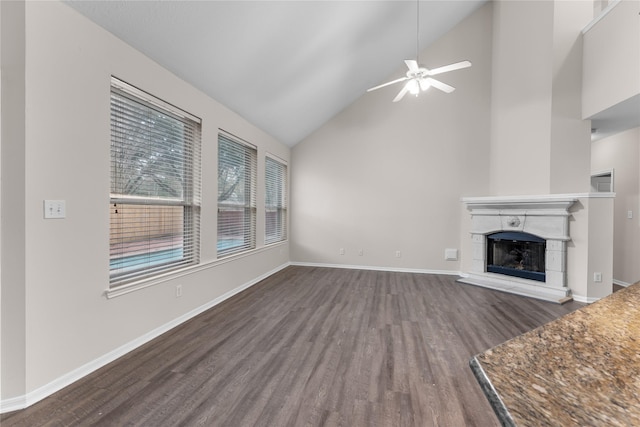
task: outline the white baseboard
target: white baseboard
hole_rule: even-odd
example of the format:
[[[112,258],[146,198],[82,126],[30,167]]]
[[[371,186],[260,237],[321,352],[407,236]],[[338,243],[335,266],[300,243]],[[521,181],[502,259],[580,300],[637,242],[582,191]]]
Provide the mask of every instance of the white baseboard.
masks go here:
[[[623,287],[627,287],[631,285],[633,283],[627,283],[619,280],[613,279],[613,284],[618,285]]]
[[[577,295],[573,294],[573,299],[578,302],[586,303],[590,304],[597,301],[601,299],[602,298],[590,298],[582,296]],[[619,280],[613,279],[613,284],[621,286],[626,288],[627,287],[633,284],[631,283],[627,283]]]
[[[383,267],[363,265],[328,264],[324,263],[294,262],[290,262],[290,265],[297,266],[317,267],[334,268],[352,269],[376,271],[400,272],[430,274],[451,275],[460,276],[463,274],[459,271],[441,270],[415,269],[392,267]]]
[[[601,297],[589,297],[573,294],[572,296],[574,301],[590,304],[595,302],[601,299]]]
[[[290,265],[290,263],[286,263],[216,298],[141,336],[66,374],[43,386],[24,395],[11,398],[0,401],[0,414],[12,411],[23,409],[36,403],[124,355],[190,319],[219,304],[224,301],[274,274]]]

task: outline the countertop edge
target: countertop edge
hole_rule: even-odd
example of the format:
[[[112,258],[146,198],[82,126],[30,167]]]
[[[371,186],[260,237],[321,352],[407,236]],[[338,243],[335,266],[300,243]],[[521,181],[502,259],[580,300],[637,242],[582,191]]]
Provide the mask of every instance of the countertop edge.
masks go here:
[[[515,427],[516,425],[508,410],[499,396],[485,372],[476,357],[476,355],[469,360],[469,365],[479,384],[503,427]]]

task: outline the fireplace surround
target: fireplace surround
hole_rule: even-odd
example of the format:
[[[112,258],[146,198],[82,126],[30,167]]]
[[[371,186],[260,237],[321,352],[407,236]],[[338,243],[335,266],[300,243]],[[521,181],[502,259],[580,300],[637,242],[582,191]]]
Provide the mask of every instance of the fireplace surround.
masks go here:
[[[567,244],[571,239],[569,231],[569,209],[579,199],[563,195],[545,195],[541,196],[479,197],[462,198],[471,214],[472,261],[470,269],[459,281],[465,283],[481,286],[545,300],[561,303],[571,300],[571,291],[566,284],[566,252]],[[531,268],[530,273],[517,274],[526,268],[530,268],[532,257],[539,257],[544,254],[541,266]],[[492,241],[492,236],[498,238],[502,247],[489,253],[490,245],[494,245],[496,239]],[[530,244],[514,243],[521,239],[515,236],[523,237]],[[508,263],[496,267],[495,256],[502,257],[498,264]],[[545,271],[534,271],[542,267]],[[511,255],[512,263],[508,262]]]

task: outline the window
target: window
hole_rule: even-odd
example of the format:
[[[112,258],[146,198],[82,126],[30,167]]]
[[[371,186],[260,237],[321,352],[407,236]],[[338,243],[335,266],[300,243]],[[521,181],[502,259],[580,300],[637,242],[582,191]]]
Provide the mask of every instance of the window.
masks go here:
[[[256,199],[257,153],[255,147],[231,137],[221,133],[218,140],[218,235],[217,246],[218,258],[255,248],[256,244]]]
[[[199,257],[200,175],[200,120],[117,79],[112,78],[111,93],[111,172],[110,209],[110,284],[114,286],[155,275],[162,272],[198,263]]]
[[[286,230],[287,208],[287,199],[286,195],[287,187],[287,165],[270,157],[266,157],[265,164],[266,189],[265,198],[265,213],[266,217],[265,228],[265,244],[268,244],[286,240],[287,236]]]

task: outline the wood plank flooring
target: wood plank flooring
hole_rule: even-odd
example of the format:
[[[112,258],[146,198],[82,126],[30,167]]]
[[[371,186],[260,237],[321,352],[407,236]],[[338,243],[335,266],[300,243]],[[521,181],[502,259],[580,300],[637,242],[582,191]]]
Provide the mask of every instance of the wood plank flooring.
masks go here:
[[[420,426],[495,426],[499,424],[468,366],[469,357],[584,305],[573,302],[562,306],[457,283],[452,276],[291,266],[185,323],[44,400],[24,410],[0,416],[1,426]]]

